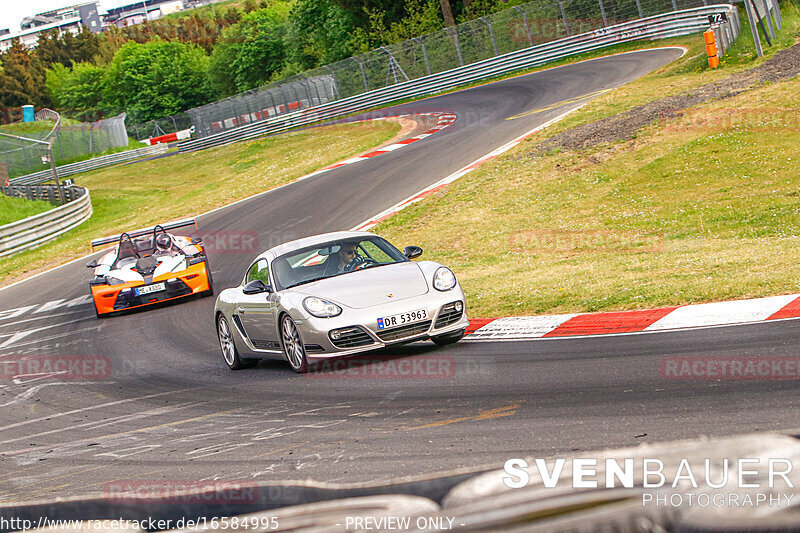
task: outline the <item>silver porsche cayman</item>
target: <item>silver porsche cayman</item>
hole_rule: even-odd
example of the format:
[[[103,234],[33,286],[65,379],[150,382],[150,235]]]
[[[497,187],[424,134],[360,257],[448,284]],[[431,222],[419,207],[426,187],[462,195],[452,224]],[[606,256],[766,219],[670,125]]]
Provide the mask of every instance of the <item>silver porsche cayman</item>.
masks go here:
[[[421,247],[409,246],[401,252],[383,238],[367,232],[336,232],[292,241],[267,250],[256,258],[244,273],[239,286],[222,291],[218,296],[215,307],[215,322],[224,361],[233,370],[253,365],[259,358],[283,358],[298,373],[307,372],[309,364],[326,358],[345,356],[394,344],[429,339],[438,344],[454,343],[462,338],[468,325],[464,294],[453,272],[445,266],[431,261],[410,261],[423,253]]]

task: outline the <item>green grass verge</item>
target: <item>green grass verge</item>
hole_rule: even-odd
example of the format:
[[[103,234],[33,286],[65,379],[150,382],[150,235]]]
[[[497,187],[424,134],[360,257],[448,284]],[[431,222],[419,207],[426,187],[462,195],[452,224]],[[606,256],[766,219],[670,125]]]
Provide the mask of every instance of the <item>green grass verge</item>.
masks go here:
[[[27,274],[60,264],[90,252],[89,242],[93,238],[194,215],[279,186],[347,157],[366,151],[392,138],[401,128],[396,122],[373,121],[363,123],[329,126],[246,142],[224,147],[100,170],[75,176],[76,182],[90,190],[94,212],[91,219],[62,237],[37,249],[0,259],[0,284],[6,284]]]
[[[36,200],[33,201],[26,198],[20,198],[10,197],[0,193],[0,226],[14,222],[46,211],[54,208],[55,206],[46,201]]]
[[[471,317],[635,309],[800,292],[800,196],[800,105],[796,97],[800,88],[799,79],[759,87],[738,96],[697,106],[676,119],[645,127],[631,142],[615,143],[576,152],[559,152],[540,157],[530,155],[535,145],[560,131],[630,109],[640,104],[717,80],[764,62],[747,48],[748,29],[744,27],[741,40],[718,70],[707,70],[701,35],[681,38],[690,51],[680,60],[590,102],[584,108],[420,203],[415,204],[378,226],[375,231],[400,245],[417,244],[426,250],[424,258],[443,262],[455,270],[467,294]],[[768,55],[794,43],[800,22],[796,8],[784,8],[784,30]]]

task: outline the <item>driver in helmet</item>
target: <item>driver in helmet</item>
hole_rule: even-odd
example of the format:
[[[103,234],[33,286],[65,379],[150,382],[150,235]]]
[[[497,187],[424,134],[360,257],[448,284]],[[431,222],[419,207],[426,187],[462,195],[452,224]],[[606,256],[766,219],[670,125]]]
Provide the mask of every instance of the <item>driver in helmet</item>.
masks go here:
[[[160,233],[156,238],[156,244],[155,255],[169,254],[172,250],[172,240],[170,236],[165,233]]]

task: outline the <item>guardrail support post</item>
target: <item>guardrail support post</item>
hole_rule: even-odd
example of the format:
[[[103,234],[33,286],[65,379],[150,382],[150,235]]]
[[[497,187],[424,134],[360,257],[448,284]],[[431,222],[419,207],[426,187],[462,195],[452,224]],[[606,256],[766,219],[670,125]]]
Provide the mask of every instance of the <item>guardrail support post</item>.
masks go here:
[[[63,189],[60,182],[56,168],[52,150],[52,140],[47,146],[47,157],[48,157],[52,173],[54,179],[59,193],[60,201],[60,205],[64,205],[66,202]]]
[[[761,0],[763,4],[765,11],[765,16],[767,23],[770,35],[774,41],[776,37],[772,17],[768,0]]]
[[[526,13],[518,6],[514,6],[512,7],[522,15],[523,23],[526,33],[529,44],[529,46],[533,46],[532,39],[530,32],[529,26],[528,25]],[[562,11],[563,16],[563,7],[562,0],[558,0],[558,2],[561,7]],[[569,33],[566,34],[569,35]]]
[[[755,45],[758,58],[759,57],[763,57],[763,51],[760,40],[757,27],[757,20],[758,14],[753,12],[754,10],[751,4],[748,0],[745,0],[745,7],[748,19]]]
[[[672,0],[672,3],[673,11],[678,11],[677,1],[676,0]]]
[[[777,29],[780,30],[782,29],[782,15],[778,0],[772,0],[773,6],[774,6],[775,20],[777,25]]]

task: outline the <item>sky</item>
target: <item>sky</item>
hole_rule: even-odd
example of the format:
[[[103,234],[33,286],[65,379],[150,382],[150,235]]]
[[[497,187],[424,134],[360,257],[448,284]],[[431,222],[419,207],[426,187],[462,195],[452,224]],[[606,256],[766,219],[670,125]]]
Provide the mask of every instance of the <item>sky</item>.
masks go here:
[[[23,18],[38,13],[85,2],[89,0],[0,0],[0,29],[9,28],[13,34],[19,31],[19,25]],[[124,5],[135,3],[136,0],[98,0],[100,14],[107,10]]]

